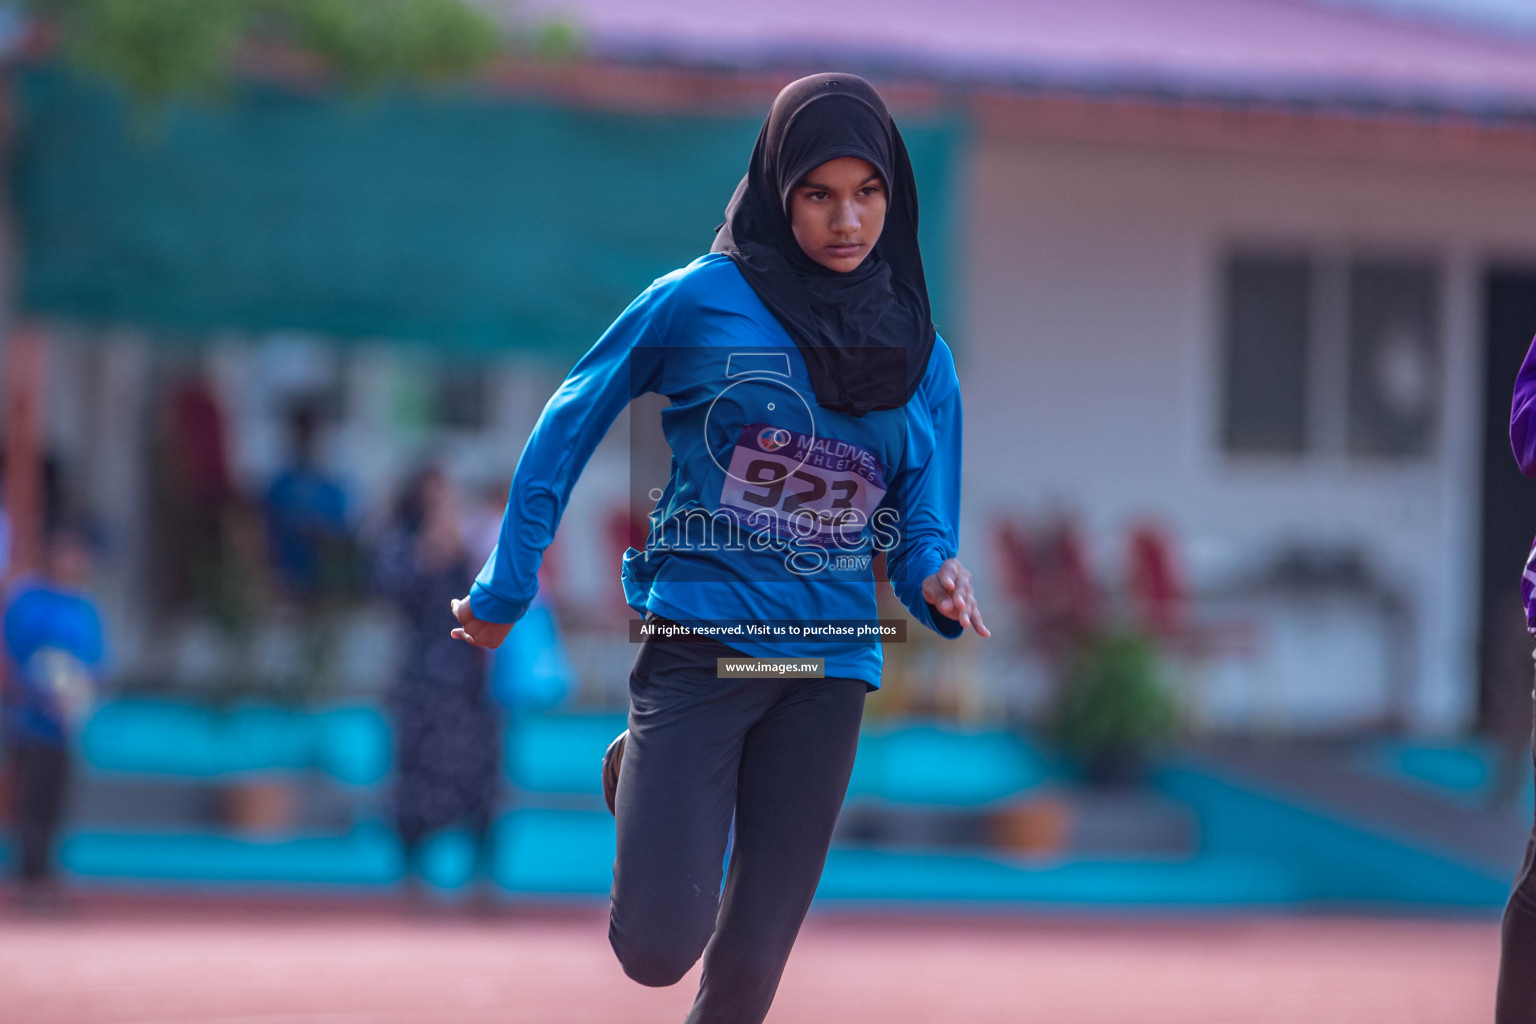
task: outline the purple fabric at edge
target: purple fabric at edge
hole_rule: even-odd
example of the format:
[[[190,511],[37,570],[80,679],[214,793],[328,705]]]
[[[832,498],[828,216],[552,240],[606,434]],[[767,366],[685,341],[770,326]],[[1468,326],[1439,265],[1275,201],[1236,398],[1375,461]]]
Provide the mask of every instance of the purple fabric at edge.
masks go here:
[[[1526,477],[1536,477],[1536,432],[1532,420],[1536,413],[1536,340],[1533,341],[1516,379],[1511,409],[1510,430],[1511,445],[1521,471]],[[1536,636],[1536,540],[1533,545],[1524,568],[1521,584],[1521,590],[1529,631]]]

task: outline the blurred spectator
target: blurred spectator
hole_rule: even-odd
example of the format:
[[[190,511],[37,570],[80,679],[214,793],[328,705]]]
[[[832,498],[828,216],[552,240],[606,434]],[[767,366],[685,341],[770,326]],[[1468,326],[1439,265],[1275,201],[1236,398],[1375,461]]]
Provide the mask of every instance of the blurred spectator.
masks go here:
[[[202,607],[223,610],[227,619],[239,617],[226,608],[225,528],[228,511],[234,495],[226,456],[225,419],[216,394],[202,374],[188,373],[175,382],[165,408],[163,457],[159,460],[160,506],[158,519],[163,535],[158,563],[166,600],[174,608],[195,600]]]
[[[52,869],[55,840],[63,817],[70,773],[70,748],[79,727],[93,704],[105,661],[105,642],[98,612],[84,589],[90,577],[92,559],[87,537],[73,528],[56,528],[47,539],[44,575],[19,580],[12,590],[4,612],[3,627],[7,671],[3,705],[3,743],[11,779],[13,830],[19,849],[18,871],[26,898],[46,901],[55,895]]]
[[[350,562],[352,545],[347,519],[347,499],[342,485],[324,473],[317,461],[318,412],[315,406],[306,402],[295,407],[288,418],[292,463],[270,485],[266,494],[270,555],[280,583],[289,596],[304,603],[344,585]]]
[[[464,532],[466,544],[471,561],[483,562],[497,544],[511,481],[502,480],[498,482],[484,485],[476,493],[476,500],[472,501],[464,516]]]
[[[488,885],[491,868],[490,828],[497,804],[500,761],[498,715],[489,694],[486,652],[450,637],[457,623],[450,602],[465,592],[480,562],[467,551],[457,496],[450,481],[435,467],[418,472],[405,489],[392,524],[380,543],[374,570],[375,586],[401,612],[405,630],[401,669],[391,700],[396,748],[395,821],[405,856],[408,893],[417,892],[423,844],[432,833],[456,825],[467,825],[476,843],[478,877]]]
[[[24,571],[24,558],[18,559],[13,519],[6,505],[6,459],[4,445],[0,443],[0,581],[4,581],[10,573]],[[63,521],[65,505],[62,470],[58,459],[50,453],[44,453],[42,464],[42,520],[46,523]]]

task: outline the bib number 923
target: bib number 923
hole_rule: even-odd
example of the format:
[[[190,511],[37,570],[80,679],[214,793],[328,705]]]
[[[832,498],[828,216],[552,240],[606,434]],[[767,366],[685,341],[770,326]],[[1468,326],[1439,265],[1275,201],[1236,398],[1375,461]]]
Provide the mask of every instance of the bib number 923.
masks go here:
[[[841,442],[822,442],[820,446],[796,437],[789,443],[781,443],[772,451],[763,451],[761,443],[735,445],[721,495],[721,508],[732,510],[751,525],[772,528],[774,532],[809,544],[847,547],[856,545],[870,517],[886,493],[878,464],[864,448]],[[744,440],[754,440],[760,433],[750,430],[742,432]]]

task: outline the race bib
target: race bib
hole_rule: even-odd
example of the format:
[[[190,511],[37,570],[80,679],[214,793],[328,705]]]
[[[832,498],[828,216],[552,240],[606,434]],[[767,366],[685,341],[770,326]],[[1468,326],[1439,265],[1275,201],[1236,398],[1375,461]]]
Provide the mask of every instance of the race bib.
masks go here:
[[[772,532],[774,536],[820,547],[858,547],[871,516],[886,494],[885,469],[872,452],[857,444],[807,434],[770,424],[752,423],[742,428],[732,452],[720,500],[720,510],[735,517],[746,529]]]

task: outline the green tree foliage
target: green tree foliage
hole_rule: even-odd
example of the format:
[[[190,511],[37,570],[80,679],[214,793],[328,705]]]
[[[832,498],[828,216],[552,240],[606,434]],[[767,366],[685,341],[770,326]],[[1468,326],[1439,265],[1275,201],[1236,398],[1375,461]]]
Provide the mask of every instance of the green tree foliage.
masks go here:
[[[482,67],[498,51],[500,41],[497,27],[484,13],[460,0],[266,0],[267,16],[283,23],[300,47],[328,58],[351,83],[369,84],[397,77],[431,81],[454,77]]]
[[[247,0],[55,0],[37,5],[54,18],[63,35],[63,51],[74,62],[121,83],[141,97],[156,99],[177,95],[213,93],[226,80],[234,64],[251,12]]]
[[[241,53],[248,44],[264,44],[316,55],[347,84],[360,88],[392,81],[438,81],[474,73],[495,56],[504,43],[502,30],[488,14],[465,0],[34,0],[33,6],[59,28],[64,54],[76,64],[118,82],[141,99],[160,102],[173,97],[217,94],[236,74]],[[568,29],[558,32],[558,57],[576,45]]]

